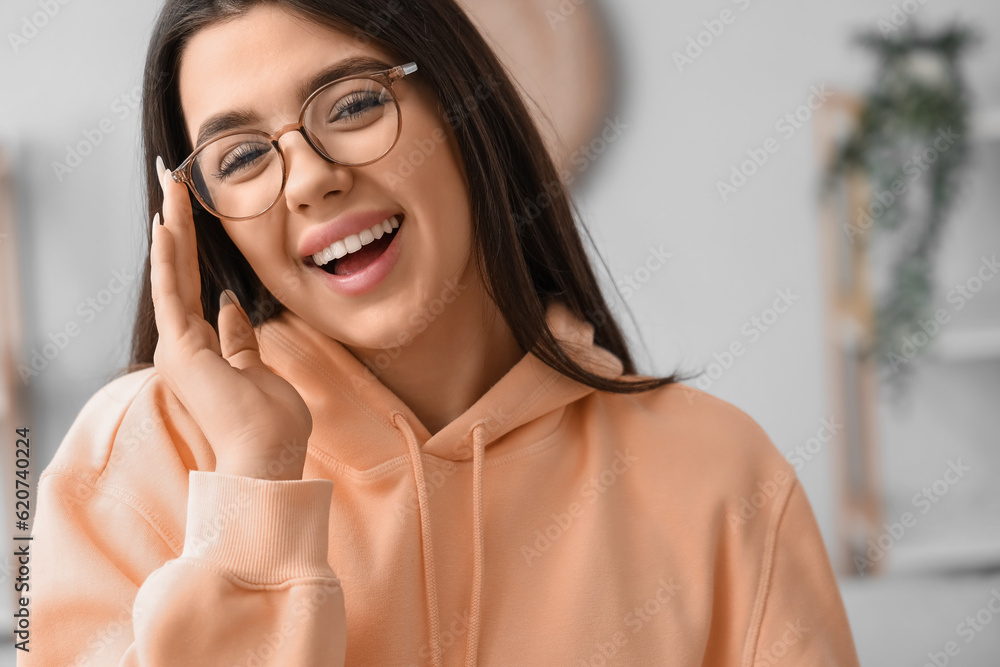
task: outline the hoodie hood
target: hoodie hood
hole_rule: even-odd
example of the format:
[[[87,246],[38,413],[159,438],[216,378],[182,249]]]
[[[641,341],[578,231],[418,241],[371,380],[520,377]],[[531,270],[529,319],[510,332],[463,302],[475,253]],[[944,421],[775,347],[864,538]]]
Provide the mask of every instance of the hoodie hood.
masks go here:
[[[470,439],[473,428],[483,425],[483,444],[487,447],[511,431],[563,407],[596,390],[550,368],[529,351],[470,408],[432,436],[411,409],[340,343],[320,332],[287,309],[261,326],[259,336],[262,361],[298,388],[311,411],[315,423],[309,445],[355,470],[368,470],[406,453],[400,446],[398,418],[402,418],[423,452],[455,462],[471,458]],[[624,366],[615,355],[593,343],[593,326],[575,316],[562,302],[554,302],[548,306],[546,316],[550,330],[573,358],[591,371],[612,378],[620,377]]]
[[[596,390],[560,374],[529,352],[466,411],[432,436],[407,405],[378,380],[377,376],[337,341],[323,334],[288,310],[260,326],[259,339],[262,361],[296,387],[309,407],[314,423],[308,447],[317,455],[358,471],[372,471],[404,455],[409,461],[416,489],[431,656],[434,667],[442,666],[442,638],[427,487],[424,471],[423,453],[452,461],[472,459],[473,575],[466,652],[466,666],[477,665],[484,569],[483,482],[485,450],[510,432],[533,423],[550,421],[554,429],[564,407]],[[546,311],[547,325],[568,355],[590,371],[613,379],[621,376],[624,366],[616,356],[593,343],[593,326],[577,317],[561,302],[551,302]]]

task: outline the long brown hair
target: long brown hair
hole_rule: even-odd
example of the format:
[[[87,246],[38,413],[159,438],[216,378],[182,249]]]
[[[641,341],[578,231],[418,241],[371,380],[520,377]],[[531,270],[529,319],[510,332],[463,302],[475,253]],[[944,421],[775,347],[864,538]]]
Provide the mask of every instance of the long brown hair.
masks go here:
[[[186,135],[178,90],[178,61],[188,39],[201,28],[239,15],[255,5],[271,3],[380,47],[420,64],[420,75],[428,82],[445,110],[462,110],[460,123],[449,113],[468,179],[473,212],[473,240],[485,289],[509,325],[519,345],[562,374],[600,390],[622,393],[645,391],[686,379],[676,376],[611,379],[589,372],[568,356],[547,327],[546,305],[560,299],[571,311],[594,326],[594,342],[619,357],[626,375],[638,375],[626,341],[602,294],[583,245],[571,200],[526,106],[498,59],[455,0],[167,0],[152,33],[144,73],[142,124],[149,218],[163,206],[154,161],[159,154],[169,166],[179,164],[193,149]],[[264,286],[216,218],[194,204],[204,318],[217,327],[220,291],[233,288],[256,327],[285,308]],[[150,366],[158,337],[154,320],[148,247],[132,340],[130,370]],[[483,99],[481,86],[490,81],[490,94]]]

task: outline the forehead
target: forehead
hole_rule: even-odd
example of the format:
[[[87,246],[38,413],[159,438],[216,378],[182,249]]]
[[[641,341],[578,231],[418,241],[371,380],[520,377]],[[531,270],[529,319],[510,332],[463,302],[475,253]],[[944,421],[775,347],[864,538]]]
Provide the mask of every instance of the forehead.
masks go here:
[[[179,93],[188,136],[193,143],[202,123],[211,116],[235,110],[252,112],[264,121],[292,122],[304,99],[298,99],[299,88],[316,74],[347,58],[370,57],[395,65],[393,56],[372,44],[355,38],[352,34],[321,26],[272,5],[258,5],[237,18],[211,25],[194,34],[183,48],[179,64]]]

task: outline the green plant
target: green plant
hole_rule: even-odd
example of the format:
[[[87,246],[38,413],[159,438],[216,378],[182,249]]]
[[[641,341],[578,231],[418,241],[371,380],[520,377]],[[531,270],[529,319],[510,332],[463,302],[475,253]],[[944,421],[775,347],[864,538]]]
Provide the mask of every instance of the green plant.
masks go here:
[[[913,337],[920,331],[920,321],[932,316],[934,254],[942,232],[963,185],[963,174],[969,157],[969,93],[959,67],[960,55],[979,38],[971,29],[953,24],[935,35],[922,34],[912,17],[905,29],[890,35],[862,31],[854,40],[879,55],[879,65],[873,88],[862,98],[862,112],[856,130],[839,147],[824,177],[823,194],[829,196],[844,176],[858,169],[868,176],[872,195],[867,210],[852,212],[854,219],[843,228],[850,242],[857,242],[858,237],[876,230],[891,238],[895,257],[889,259],[889,284],[877,300],[876,337],[864,354],[875,354],[889,385],[913,371],[910,361],[924,346],[912,346]],[[923,194],[917,205],[912,202]]]

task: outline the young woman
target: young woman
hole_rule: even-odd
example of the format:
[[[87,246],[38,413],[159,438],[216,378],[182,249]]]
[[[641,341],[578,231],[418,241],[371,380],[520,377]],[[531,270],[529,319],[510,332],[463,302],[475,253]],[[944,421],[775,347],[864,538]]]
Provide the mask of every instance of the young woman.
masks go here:
[[[155,29],[147,60],[143,118],[152,235],[134,337],[133,367],[90,399],[40,480],[33,553],[31,652],[18,655],[22,665],[685,665],[858,665],[837,584],[809,503],[790,466],[756,423],[733,406],[668,378],[639,376],[586,256],[566,194],[526,109],[496,58],[453,0],[168,0]]]

